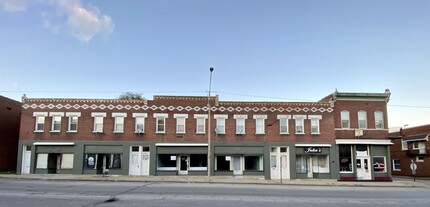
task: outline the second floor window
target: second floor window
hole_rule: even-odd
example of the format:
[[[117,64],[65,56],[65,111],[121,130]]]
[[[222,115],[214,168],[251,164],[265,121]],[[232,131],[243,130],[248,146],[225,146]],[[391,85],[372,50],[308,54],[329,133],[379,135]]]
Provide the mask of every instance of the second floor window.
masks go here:
[[[358,112],[358,128],[365,129],[367,129],[367,115],[366,111],[361,110],[361,111]]]
[[[381,111],[375,111],[374,114],[375,118],[374,116],[375,120],[375,128],[378,129],[384,129],[384,123],[383,112]]]
[[[92,113],[92,117],[94,117],[94,125],[93,132],[96,133],[102,133],[103,131],[103,124],[104,118],[106,115],[106,113],[102,113],[94,112]]]
[[[165,133],[166,131],[166,118],[168,118],[168,114],[165,114],[157,113],[153,115],[156,120],[156,133]]]
[[[259,134],[264,134],[265,132],[265,119],[267,119],[267,115],[254,115],[253,119],[254,118],[255,119],[256,127],[256,132],[254,133]]]
[[[216,120],[216,127],[215,132],[218,134],[225,134],[226,130],[225,132],[225,121],[228,117],[228,115],[214,115],[214,117]]]
[[[345,110],[341,111],[341,128],[346,129],[350,128],[350,120],[349,111]]]
[[[35,132],[42,132],[44,131],[45,119],[45,117],[49,114],[46,112],[34,112],[33,115],[35,118]]]
[[[66,117],[68,117],[68,128],[67,132],[77,132],[78,128],[78,120],[81,115],[81,113],[79,112],[66,112]]]
[[[304,131],[304,119],[306,119],[306,115],[294,115],[293,117],[295,120],[295,131],[296,129],[295,133],[298,134],[302,134],[306,133]]]
[[[126,116],[127,118],[127,114],[125,113],[112,113],[112,118],[113,116],[115,120],[114,125],[114,133],[123,133],[124,131],[124,120]]]
[[[247,115],[234,115],[234,119],[236,120],[236,134],[245,134],[245,120],[247,119]]]
[[[138,134],[146,132],[145,131],[145,118],[147,117],[147,113],[133,113],[133,117],[135,118],[135,133],[139,133]]]
[[[280,134],[289,134],[289,129],[288,124],[289,126],[289,121],[287,120],[291,119],[291,115],[278,115],[277,117],[279,120]]]
[[[196,133],[199,134],[204,134],[205,132],[206,126],[205,128],[206,120],[208,117],[208,115],[206,114],[195,114],[194,117],[196,120]]]
[[[176,118],[176,133],[186,133],[186,118],[188,118],[188,115],[186,114],[176,114],[175,113],[174,118]]]
[[[64,113],[62,112],[50,112],[50,114],[48,114],[52,117],[52,121],[51,132],[60,132],[61,130],[61,124],[62,116],[64,116]]]
[[[320,134],[320,119],[323,117],[320,115],[309,115],[308,117],[311,121],[311,134]]]

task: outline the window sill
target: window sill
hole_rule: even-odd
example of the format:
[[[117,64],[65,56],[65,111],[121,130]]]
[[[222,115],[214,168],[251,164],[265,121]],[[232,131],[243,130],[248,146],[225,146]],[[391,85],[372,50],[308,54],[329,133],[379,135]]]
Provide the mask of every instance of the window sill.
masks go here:
[[[123,131],[113,131],[114,134],[123,134],[125,132]]]
[[[311,135],[321,135],[321,133],[311,133]]]
[[[157,134],[165,134],[165,132],[154,132]]]
[[[207,134],[204,132],[196,132],[196,134]]]
[[[77,131],[65,131],[68,133],[77,133]]]
[[[288,132],[284,133],[286,132],[282,133],[279,134],[281,135],[289,135],[289,133]]]
[[[225,135],[227,133],[223,132],[218,132],[215,134],[220,135]]]
[[[104,134],[104,132],[102,131],[94,131],[91,133],[98,134]]]
[[[265,135],[265,133],[256,133],[256,135]]]
[[[247,135],[244,133],[236,133],[236,135]]]
[[[33,132],[37,133],[43,133],[45,131],[37,130]]]
[[[297,135],[305,135],[305,133],[294,133]]]
[[[50,133],[60,133],[62,131],[50,131]]]
[[[142,131],[136,131],[133,133],[138,134],[144,134],[146,132]]]

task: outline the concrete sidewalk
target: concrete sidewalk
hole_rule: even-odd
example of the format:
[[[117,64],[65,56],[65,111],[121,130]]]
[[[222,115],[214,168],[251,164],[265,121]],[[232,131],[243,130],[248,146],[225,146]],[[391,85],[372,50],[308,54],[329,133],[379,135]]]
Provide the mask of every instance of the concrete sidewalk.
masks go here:
[[[238,177],[228,176],[212,176],[209,181],[207,176],[135,176],[113,175],[75,175],[53,174],[29,174],[25,175],[7,174],[0,174],[0,178],[21,179],[53,180],[76,181],[100,181],[123,182],[171,182],[194,183],[219,183],[242,184],[257,184],[280,185],[293,185],[316,186],[347,186],[370,187],[422,187],[424,188],[429,187],[424,184],[416,182],[406,181],[380,182],[361,182],[339,181],[331,179],[304,179],[282,180],[282,184],[280,180],[265,180],[264,177],[256,176],[242,176]]]

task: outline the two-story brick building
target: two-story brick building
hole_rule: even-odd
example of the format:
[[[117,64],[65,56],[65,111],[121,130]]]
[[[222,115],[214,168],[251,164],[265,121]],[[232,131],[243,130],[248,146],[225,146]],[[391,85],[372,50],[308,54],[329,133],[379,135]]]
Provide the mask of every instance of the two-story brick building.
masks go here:
[[[351,114],[351,125],[346,129],[340,127],[340,111],[336,107],[347,109],[341,93],[337,92],[317,102],[236,102],[220,101],[218,96],[209,97],[155,96],[153,100],[139,101],[95,99],[35,99],[23,98],[22,127],[20,137],[20,160],[29,160],[28,164],[20,162],[17,169],[22,173],[48,173],[91,174],[104,173],[128,175],[208,175],[208,146],[210,146],[210,174],[214,176],[220,175],[245,176],[249,175],[263,176],[267,179],[344,178],[340,171],[345,164],[339,165],[339,145],[344,156],[346,152],[343,146],[350,146],[350,170],[347,177],[360,179],[354,171],[356,152],[367,153],[367,163],[372,166],[389,158],[388,146],[390,142],[379,137],[388,131],[386,125],[382,124],[382,130],[373,125],[376,115],[379,122],[380,115],[386,124],[386,104],[390,93],[356,95],[354,100],[348,100],[352,105],[348,110],[354,113],[357,109],[368,111],[369,125],[363,130],[368,141],[362,138],[353,141],[356,137],[350,137],[350,132],[356,127]],[[374,173],[364,179],[390,178],[390,170],[387,166],[382,172]],[[209,132],[211,137],[209,145],[208,138]],[[212,125],[208,127],[209,117]],[[364,145],[368,150],[361,150]],[[361,100],[364,96],[366,101]]]
[[[18,146],[19,135],[21,111],[21,103],[17,101],[7,98],[3,96],[0,96],[0,171],[15,171],[17,163],[17,158],[16,158]]]
[[[391,155],[393,171],[392,175],[407,176],[413,176],[410,166],[413,161],[417,167],[415,175],[421,177],[430,177],[430,144],[429,140],[430,132],[430,125],[424,125],[422,126],[403,128],[399,131],[390,133],[390,137],[394,144],[391,148]]]

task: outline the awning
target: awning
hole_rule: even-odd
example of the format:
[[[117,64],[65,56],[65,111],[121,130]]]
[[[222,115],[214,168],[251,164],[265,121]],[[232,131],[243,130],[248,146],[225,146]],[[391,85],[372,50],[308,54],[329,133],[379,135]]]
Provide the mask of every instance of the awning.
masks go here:
[[[156,143],[155,146],[165,146],[169,147],[167,146],[176,147],[180,146],[187,147],[195,147],[204,146],[208,146],[208,144],[206,143]]]
[[[57,146],[72,146],[76,144],[73,142],[34,142],[33,145],[42,145]]]
[[[408,136],[403,139],[405,141],[429,141],[429,134],[427,133],[425,134],[420,134]]]
[[[336,142],[337,145],[342,144],[360,144],[377,145],[393,145],[393,144],[390,140],[386,140],[370,139],[337,139]]]
[[[329,144],[295,144],[296,147],[330,147],[333,145]]]

